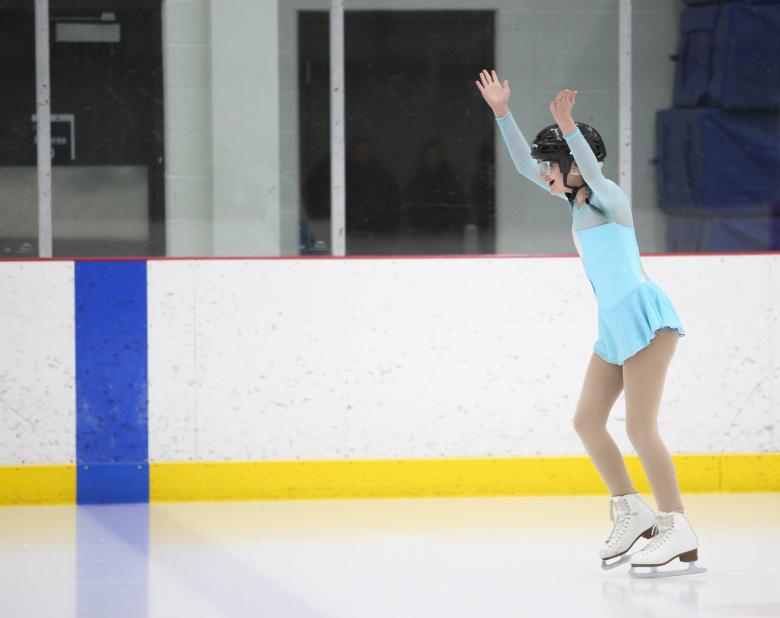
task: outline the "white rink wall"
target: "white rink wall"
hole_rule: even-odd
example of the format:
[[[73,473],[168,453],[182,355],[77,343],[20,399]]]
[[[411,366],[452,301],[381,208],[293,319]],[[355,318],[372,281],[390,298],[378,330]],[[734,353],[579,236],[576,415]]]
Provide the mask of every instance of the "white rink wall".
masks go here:
[[[14,262],[0,264],[0,465],[75,464],[76,441],[75,346],[74,270],[72,262]]]
[[[540,258],[196,260],[148,262],[149,376],[149,461],[204,461],[556,456],[586,454],[570,424],[597,330],[595,300],[577,256]],[[687,331],[669,370],[660,419],[661,431],[672,453],[780,452],[780,255],[643,256],[644,269],[671,297]],[[75,353],[73,262],[0,263],[0,342],[0,465],[75,463]],[[624,400],[620,396],[608,425],[625,454],[634,452],[624,433]]]
[[[595,299],[577,257],[546,258],[286,260],[150,262],[149,267],[149,461],[366,459],[585,455],[571,422],[597,331]],[[674,453],[780,452],[777,422],[780,411],[780,255],[724,256],[645,256],[642,261],[649,276],[669,294],[687,329],[669,371],[660,420],[661,432]],[[622,394],[611,414],[610,429],[625,453],[634,453],[625,433],[624,400]]]

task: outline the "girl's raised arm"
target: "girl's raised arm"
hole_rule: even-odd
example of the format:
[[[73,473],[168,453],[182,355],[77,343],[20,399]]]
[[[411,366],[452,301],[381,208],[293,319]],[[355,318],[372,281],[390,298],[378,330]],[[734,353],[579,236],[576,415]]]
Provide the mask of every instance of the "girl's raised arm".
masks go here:
[[[590,146],[573,119],[572,112],[575,103],[577,90],[563,89],[549,105],[551,113],[561,130],[584,181],[596,195],[600,197],[609,218],[627,225],[632,221],[628,199],[618,185],[604,176],[601,166]]]
[[[530,157],[530,147],[515,121],[509,109],[509,100],[511,93],[508,79],[501,83],[495,70],[489,73],[486,69],[480,73],[480,80],[475,82],[483,97],[494,113],[498,125],[513,162],[518,172],[549,193],[549,187],[538,175],[535,161]],[[566,196],[560,196],[564,201]]]
[[[576,164],[584,180],[596,194],[610,191],[609,182],[603,174],[601,167],[595,155],[573,119],[572,112],[575,103],[577,90],[564,89],[558,93],[549,105],[551,114],[558,125],[570,149]]]
[[[533,182],[549,194],[549,186],[538,175],[536,162],[530,155],[530,146],[517,125],[511,113],[508,111],[506,115],[496,119],[504,140],[506,144],[513,162],[518,172]],[[566,195],[559,195],[562,199],[567,200]]]

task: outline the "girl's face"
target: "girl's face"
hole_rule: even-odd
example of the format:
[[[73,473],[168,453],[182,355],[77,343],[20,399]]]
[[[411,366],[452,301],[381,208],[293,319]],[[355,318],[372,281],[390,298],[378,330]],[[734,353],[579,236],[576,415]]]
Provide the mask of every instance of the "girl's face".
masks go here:
[[[550,193],[554,195],[558,195],[562,194],[565,188],[563,184],[563,175],[560,170],[558,163],[553,161],[539,161],[538,164],[539,176],[543,181],[547,183]]]
[[[549,192],[553,195],[559,195],[564,194],[567,190],[564,184],[563,175],[557,162],[553,161],[537,161],[539,177],[548,185]],[[582,180],[580,176],[570,173],[568,177],[568,181],[570,185],[575,186],[582,184]]]

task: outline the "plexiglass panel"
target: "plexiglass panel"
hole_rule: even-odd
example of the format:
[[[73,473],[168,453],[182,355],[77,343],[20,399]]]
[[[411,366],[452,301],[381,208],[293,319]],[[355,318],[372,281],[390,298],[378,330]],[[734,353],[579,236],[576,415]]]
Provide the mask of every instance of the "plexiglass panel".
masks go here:
[[[518,173],[493,113],[475,84],[484,68],[509,81],[511,115],[529,144],[543,127],[554,123],[548,104],[563,87],[578,90],[574,119],[595,126],[606,144],[605,175],[628,190],[641,252],[712,251],[774,251],[780,249],[780,45],[770,28],[780,21],[780,4],[734,3],[720,9],[713,3],[674,0],[632,1],[629,147],[632,162],[620,169],[619,117],[622,102],[618,63],[621,36],[618,0],[469,2],[349,0],[344,5],[344,97],[345,235],[347,255],[573,254],[570,207]],[[50,0],[54,255],[285,256],[333,254],[332,210],[331,3],[327,0],[251,1],[145,0],[129,4],[118,0]],[[8,0],[0,5],[0,57],[7,70],[0,182],[4,194],[0,215],[3,256],[37,253],[37,200],[35,142],[35,40],[32,4]]]
[[[0,240],[0,258],[35,257],[38,252],[38,192],[36,170],[36,149],[32,120],[36,108],[35,45],[35,23],[32,3],[24,2],[0,4],[0,61],[3,67],[3,87],[1,97],[3,113],[3,120],[0,126]]]

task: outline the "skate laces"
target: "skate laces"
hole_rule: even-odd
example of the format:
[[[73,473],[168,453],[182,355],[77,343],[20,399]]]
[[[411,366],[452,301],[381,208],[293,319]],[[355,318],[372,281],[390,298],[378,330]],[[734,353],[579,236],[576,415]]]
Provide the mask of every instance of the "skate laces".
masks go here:
[[[622,535],[626,527],[631,515],[629,503],[624,497],[617,501],[610,501],[610,519],[615,524],[606,543],[610,545],[614,544]],[[616,517],[616,510],[617,512],[617,520]]]
[[[655,535],[642,551],[646,551],[651,552],[666,542],[671,536],[673,530],[674,518],[672,513],[657,515],[652,530],[653,534]]]

